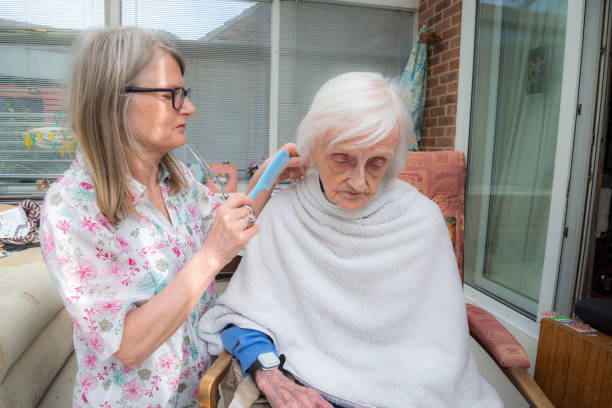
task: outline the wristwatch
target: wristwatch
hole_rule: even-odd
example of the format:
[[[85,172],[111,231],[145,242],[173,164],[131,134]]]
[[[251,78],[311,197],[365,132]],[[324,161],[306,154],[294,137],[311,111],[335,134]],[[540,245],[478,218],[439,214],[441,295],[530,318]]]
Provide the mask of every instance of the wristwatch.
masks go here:
[[[259,354],[257,358],[251,365],[247,370],[250,376],[253,378],[255,373],[259,368],[265,371],[271,370],[275,368],[282,368],[282,364],[284,361],[284,355],[281,354],[280,358],[276,356],[275,352],[268,352]]]

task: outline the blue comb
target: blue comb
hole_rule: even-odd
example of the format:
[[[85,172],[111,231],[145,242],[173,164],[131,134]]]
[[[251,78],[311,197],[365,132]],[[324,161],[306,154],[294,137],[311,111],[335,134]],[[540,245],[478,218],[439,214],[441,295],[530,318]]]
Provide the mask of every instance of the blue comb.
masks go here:
[[[251,199],[255,199],[261,190],[266,190],[270,191],[275,181],[291,160],[289,155],[286,151],[282,150],[277,153],[269,164],[256,185],[248,195]]]

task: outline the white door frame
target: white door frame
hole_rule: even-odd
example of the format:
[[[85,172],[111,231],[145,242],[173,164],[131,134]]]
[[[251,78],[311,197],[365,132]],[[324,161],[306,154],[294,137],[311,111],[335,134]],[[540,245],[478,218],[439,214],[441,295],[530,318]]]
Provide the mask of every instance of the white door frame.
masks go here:
[[[579,300],[588,262],[592,233],[594,209],[597,205],[598,193],[595,189],[597,182],[597,172],[600,166],[605,108],[609,63],[608,57],[610,49],[610,3],[592,1],[587,3],[583,44],[579,97],[582,113],[577,116],[575,137],[566,220],[567,237],[564,239],[561,259],[559,280],[555,301],[555,309],[566,316],[571,314],[575,301]]]

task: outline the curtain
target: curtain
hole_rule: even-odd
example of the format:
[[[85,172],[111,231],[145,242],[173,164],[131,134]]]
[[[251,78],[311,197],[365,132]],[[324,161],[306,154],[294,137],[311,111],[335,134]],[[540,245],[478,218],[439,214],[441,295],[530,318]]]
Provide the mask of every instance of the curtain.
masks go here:
[[[526,9],[503,7],[501,55],[497,99],[497,105],[487,240],[487,258],[485,264],[485,277],[534,301],[538,301],[546,242],[558,125],[564,52],[567,2],[533,1]]]

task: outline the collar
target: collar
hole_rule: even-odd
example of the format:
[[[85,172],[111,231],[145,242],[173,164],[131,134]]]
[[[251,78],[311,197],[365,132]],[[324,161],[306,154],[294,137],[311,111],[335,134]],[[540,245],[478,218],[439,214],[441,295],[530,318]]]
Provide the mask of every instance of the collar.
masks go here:
[[[141,199],[146,195],[147,187],[142,184],[135,179],[129,174],[127,175],[128,187],[134,198],[134,201]],[[164,164],[161,161],[158,166],[161,183],[167,183],[167,179],[171,178],[168,170]],[[81,149],[77,147],[75,158],[79,165],[86,169],[90,172],[88,167],[83,153]]]

